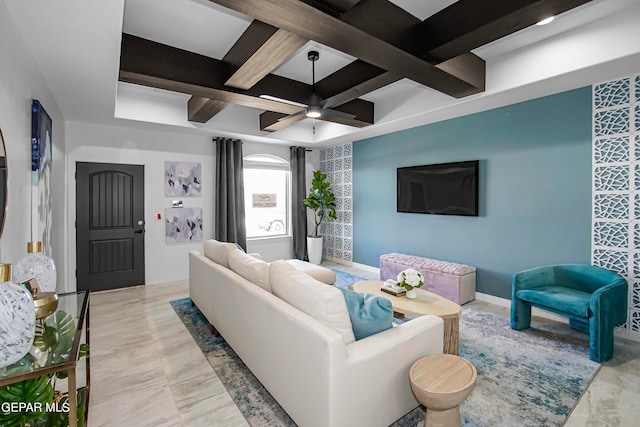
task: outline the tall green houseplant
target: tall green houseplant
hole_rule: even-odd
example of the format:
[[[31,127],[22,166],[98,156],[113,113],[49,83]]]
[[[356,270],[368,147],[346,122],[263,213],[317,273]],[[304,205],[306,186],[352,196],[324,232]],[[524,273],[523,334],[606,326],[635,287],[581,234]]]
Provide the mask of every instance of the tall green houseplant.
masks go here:
[[[315,227],[311,237],[318,237],[318,232],[320,224],[326,219],[327,221],[337,219],[336,209],[335,196],[331,188],[331,184],[326,180],[327,175],[320,170],[315,170],[308,197],[303,200],[304,205],[311,209],[314,213]]]
[[[329,221],[337,218],[336,209],[335,196],[330,187],[332,185],[326,179],[328,175],[317,169],[314,174],[308,197],[303,200],[304,205],[311,209],[314,213],[315,227],[312,234],[307,237],[307,250],[309,261],[313,264],[320,264],[322,259],[322,251],[323,241],[322,236],[318,236],[319,228],[323,221]]]

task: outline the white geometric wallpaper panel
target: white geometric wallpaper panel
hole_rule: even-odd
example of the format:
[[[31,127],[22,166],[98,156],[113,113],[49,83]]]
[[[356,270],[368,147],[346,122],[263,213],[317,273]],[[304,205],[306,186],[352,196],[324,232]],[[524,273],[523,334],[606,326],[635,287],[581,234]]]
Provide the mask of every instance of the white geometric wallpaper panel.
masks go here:
[[[353,258],[353,254],[352,173],[352,143],[320,150],[320,170],[327,174],[329,182],[331,182],[333,191],[336,197],[337,220],[322,224],[319,232],[324,236],[323,258],[334,261],[351,264]]]
[[[592,264],[617,272],[626,278],[629,284],[629,311],[627,323],[615,330],[617,334],[640,342],[640,79],[640,74],[626,78],[593,85],[593,212],[592,235]]]
[[[594,109],[601,109],[609,107],[617,107],[623,105],[629,105],[631,94],[630,95],[629,79],[622,79],[620,80],[616,80],[595,85],[593,89]]]
[[[603,164],[621,162],[629,162],[629,136],[621,136],[619,137],[595,139],[593,145],[594,163],[599,164]]]

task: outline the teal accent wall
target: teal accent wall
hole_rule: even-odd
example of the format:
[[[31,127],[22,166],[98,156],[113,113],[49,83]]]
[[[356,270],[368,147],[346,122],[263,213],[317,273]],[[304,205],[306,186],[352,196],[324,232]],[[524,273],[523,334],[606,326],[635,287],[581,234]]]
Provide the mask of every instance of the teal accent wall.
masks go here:
[[[477,291],[504,298],[510,298],[511,278],[514,272],[540,265],[560,263],[590,263],[592,175],[591,158],[591,86],[567,92],[353,143],[353,261],[378,267],[380,254],[399,252],[472,265],[477,268]],[[479,216],[473,217],[396,213],[396,168],[400,167],[480,159]]]

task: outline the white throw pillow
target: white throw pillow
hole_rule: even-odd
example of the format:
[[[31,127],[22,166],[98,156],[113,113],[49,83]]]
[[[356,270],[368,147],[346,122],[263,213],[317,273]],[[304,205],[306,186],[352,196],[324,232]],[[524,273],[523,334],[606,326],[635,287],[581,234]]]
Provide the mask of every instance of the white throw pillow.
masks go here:
[[[268,291],[271,292],[271,288],[269,278],[269,264],[262,260],[256,258],[236,248],[232,251],[229,252],[228,257],[229,268],[244,278],[250,281]]]
[[[276,296],[342,334],[345,345],[355,341],[355,339],[347,307],[343,293],[338,289],[318,281],[295,268],[285,261],[279,260],[271,263],[269,274],[272,292]]]
[[[204,242],[204,253],[206,257],[219,264],[229,269],[228,258],[228,253],[239,248],[233,243],[222,242],[212,239]]]

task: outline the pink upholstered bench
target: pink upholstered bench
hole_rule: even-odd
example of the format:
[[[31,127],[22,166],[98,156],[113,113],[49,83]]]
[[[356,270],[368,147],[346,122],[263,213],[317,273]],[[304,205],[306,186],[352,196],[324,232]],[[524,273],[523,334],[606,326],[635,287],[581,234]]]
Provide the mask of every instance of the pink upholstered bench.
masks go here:
[[[425,278],[425,285],[421,288],[430,291],[461,305],[475,299],[476,285],[476,268],[472,266],[416,256],[395,253],[391,253],[380,256],[380,280],[384,281],[388,279],[396,280],[398,274],[408,268],[412,268],[422,273]]]

